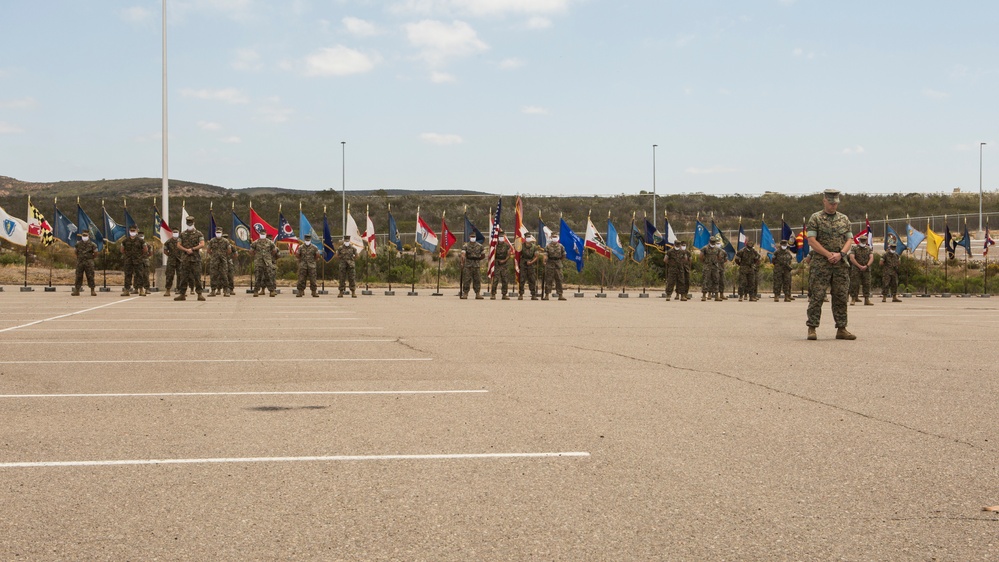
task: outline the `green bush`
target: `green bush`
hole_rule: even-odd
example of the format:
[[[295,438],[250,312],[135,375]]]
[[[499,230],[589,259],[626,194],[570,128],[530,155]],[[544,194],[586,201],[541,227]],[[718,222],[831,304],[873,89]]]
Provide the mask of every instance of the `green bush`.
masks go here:
[[[23,254],[19,254],[10,252],[6,252],[0,255],[0,265],[24,265],[25,258]]]

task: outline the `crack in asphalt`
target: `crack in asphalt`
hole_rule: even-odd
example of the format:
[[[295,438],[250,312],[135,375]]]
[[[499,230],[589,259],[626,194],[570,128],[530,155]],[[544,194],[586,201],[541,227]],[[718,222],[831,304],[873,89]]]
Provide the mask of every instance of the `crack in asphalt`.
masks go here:
[[[898,422],[851,409],[845,407],[774,387],[724,372],[699,369],[675,365],[668,363],[628,355],[616,352],[570,345],[569,347],[584,351],[592,351],[616,356],[636,361],[699,374],[709,374],[719,376],[788,396],[851,414],[874,421],[891,425],[927,436],[949,441],[975,449],[985,451],[990,451],[973,443],[950,436],[934,433]]]
[[[396,338],[395,342],[404,347],[412,351],[427,355],[432,355],[424,350],[418,348],[407,342],[400,337]]]

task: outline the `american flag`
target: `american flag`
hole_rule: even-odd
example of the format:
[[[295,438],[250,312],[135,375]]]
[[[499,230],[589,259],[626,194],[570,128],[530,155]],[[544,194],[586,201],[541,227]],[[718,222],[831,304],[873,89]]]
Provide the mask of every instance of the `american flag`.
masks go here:
[[[500,198],[496,208],[495,215],[491,220],[487,275],[489,279],[493,279],[495,271],[496,251],[500,236],[499,233],[501,212],[502,202],[502,198]]]

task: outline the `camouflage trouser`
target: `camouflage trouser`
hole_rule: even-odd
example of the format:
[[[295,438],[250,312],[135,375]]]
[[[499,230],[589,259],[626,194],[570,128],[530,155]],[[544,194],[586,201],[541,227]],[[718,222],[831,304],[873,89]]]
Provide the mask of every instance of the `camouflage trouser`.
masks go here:
[[[717,283],[716,287],[719,294],[723,295],[725,291],[725,264],[717,264],[715,267],[717,273],[716,282]]]
[[[774,267],[773,274],[773,291],[775,297],[779,297],[783,291],[784,297],[790,297],[791,293],[791,270],[788,268]]]
[[[229,284],[228,276],[229,272],[229,265],[227,257],[213,258],[209,261],[209,269],[211,290],[216,291],[221,291],[227,289]]]
[[[545,277],[545,284],[543,294],[546,298],[551,293],[551,289],[553,285],[557,294],[562,297],[563,289],[563,280],[562,263],[561,259],[553,259],[546,264]]]
[[[858,297],[861,287],[863,290],[863,296],[869,299],[871,296],[871,275],[870,270],[861,271],[857,268],[851,267],[851,275],[850,296],[854,298]]]
[[[677,292],[682,295],[686,295],[689,293],[690,281],[690,277],[691,271],[685,267],[682,267],[679,271],[679,276],[678,283]]]
[[[254,261],[255,273],[255,288],[262,291],[267,290],[276,291],[276,285],[274,265],[268,262],[262,261]]]
[[[300,294],[303,292],[308,281],[312,293],[318,291],[317,282],[317,270],[315,262],[311,263],[300,262],[298,266],[298,276],[297,289]]]
[[[745,296],[755,298],[757,294],[757,273],[755,269],[745,268],[739,268],[738,293],[740,297]]]
[[[199,294],[203,293],[202,279],[201,281],[202,266],[201,259],[188,259],[181,261],[178,279],[178,291],[183,294],[187,292],[188,289],[192,289]]]
[[[491,285],[491,294],[495,296],[496,295],[497,285],[501,285],[501,289],[502,295],[506,296],[508,292],[508,286],[510,273],[509,272],[509,268],[505,265],[496,264]]]
[[[137,265],[137,269],[135,285],[138,288],[148,289],[150,287],[149,274],[149,265],[148,260],[144,260]]]
[[[354,263],[352,262],[341,260],[339,264],[339,292],[343,293],[349,281],[349,287],[351,292],[356,291],[356,268]]]
[[[893,297],[898,294],[898,283],[899,281],[897,272],[894,271],[884,270],[882,276],[882,296]]]
[[[174,279],[175,275],[178,275],[179,264],[179,259],[175,258],[168,258],[165,268],[165,289],[170,290],[173,286]]]
[[[94,263],[88,260],[88,261],[82,263],[78,263],[76,270],[75,287],[78,291],[81,288],[84,276],[85,274],[88,285],[91,289],[95,289],[95,276]]]
[[[481,292],[481,272],[478,260],[466,260],[462,274],[462,295],[468,296],[470,286],[477,295]]]
[[[828,290],[831,294],[831,304],[834,321],[837,328],[847,328],[848,297],[850,281],[848,267],[842,262],[835,265],[830,264],[820,255],[814,253],[809,270],[809,301],[806,325],[810,327],[819,327],[822,306]]]
[[[519,294],[524,295],[525,282],[527,283],[531,296],[533,297],[537,296],[537,271],[535,265],[527,265],[526,262],[521,262],[521,272],[519,284]]]
[[[124,289],[129,290],[134,288],[137,289],[140,287],[139,272],[140,263],[126,260],[123,264],[124,282]]]
[[[720,292],[718,288],[718,269],[710,265],[703,268],[702,293],[711,293]]]
[[[228,282],[228,288],[231,293],[234,289],[234,280],[236,269],[234,261],[230,259],[227,266],[228,272],[227,280]]]
[[[667,296],[671,296],[675,288],[678,292],[682,283],[680,278],[681,274],[678,268],[667,265],[666,272],[666,278],[665,293]]]

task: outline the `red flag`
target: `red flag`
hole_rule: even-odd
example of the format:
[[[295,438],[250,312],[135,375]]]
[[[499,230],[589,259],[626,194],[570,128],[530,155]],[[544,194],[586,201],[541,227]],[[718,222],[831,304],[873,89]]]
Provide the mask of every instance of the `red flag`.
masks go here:
[[[595,251],[598,254],[604,257],[611,258],[611,253],[603,239],[598,232],[588,216],[587,228],[584,242],[585,248]]]
[[[251,241],[255,241],[259,239],[260,232],[264,232],[273,240],[275,239],[278,233],[277,229],[269,224],[260,217],[251,206],[250,211],[250,227]]]
[[[442,217],[442,224],[441,228],[442,238],[439,244],[440,257],[445,258],[449,250],[456,242],[456,238],[449,229],[443,216]]]

